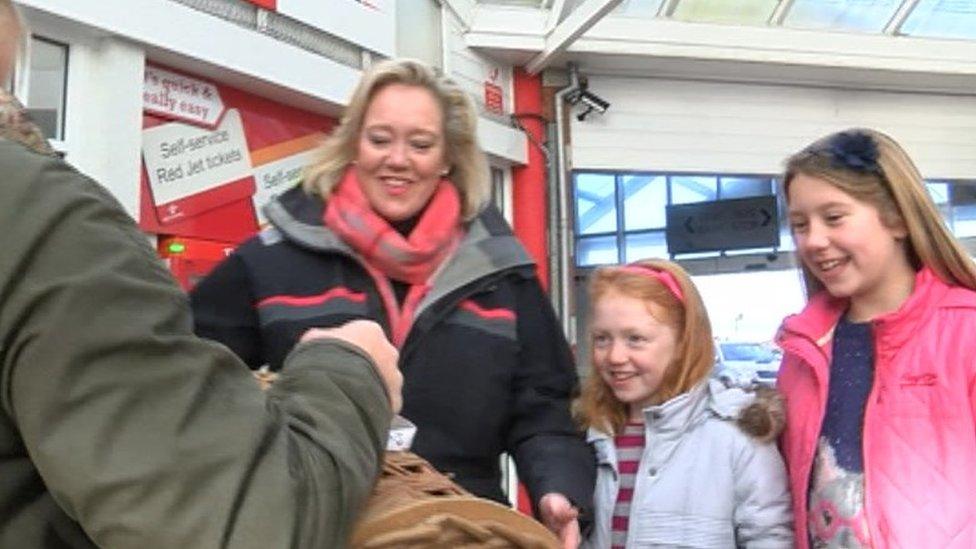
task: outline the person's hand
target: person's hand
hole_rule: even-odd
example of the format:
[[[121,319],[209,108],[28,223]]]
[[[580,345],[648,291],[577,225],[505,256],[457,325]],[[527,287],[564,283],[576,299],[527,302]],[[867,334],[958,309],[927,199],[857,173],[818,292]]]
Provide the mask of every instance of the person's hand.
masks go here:
[[[582,541],[578,522],[579,512],[563,494],[553,492],[545,494],[540,500],[539,509],[543,524],[557,535],[564,549],[577,549]]]
[[[379,324],[373,321],[365,320],[354,320],[335,328],[312,328],[306,331],[301,337],[301,342],[324,338],[334,338],[356,346],[373,359],[386,387],[394,414],[398,414],[402,406],[402,392],[403,378],[398,366],[398,351],[388,340]]]

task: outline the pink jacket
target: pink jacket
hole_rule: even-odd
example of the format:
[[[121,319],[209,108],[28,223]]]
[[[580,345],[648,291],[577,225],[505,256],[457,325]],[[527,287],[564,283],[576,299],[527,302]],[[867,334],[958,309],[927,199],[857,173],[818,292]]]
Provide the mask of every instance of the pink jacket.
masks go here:
[[[927,547],[971,549],[976,546],[976,341],[976,292],[947,285],[926,268],[917,274],[914,292],[899,310],[872,321],[875,339],[875,377],[865,410],[863,438],[865,477],[865,504],[874,548],[916,548]],[[813,297],[801,313],[786,318],[776,339],[785,354],[777,385],[787,401],[787,427],[781,439],[792,491],[797,548],[808,548],[808,483],[826,405],[833,330],[848,304],[823,292]]]

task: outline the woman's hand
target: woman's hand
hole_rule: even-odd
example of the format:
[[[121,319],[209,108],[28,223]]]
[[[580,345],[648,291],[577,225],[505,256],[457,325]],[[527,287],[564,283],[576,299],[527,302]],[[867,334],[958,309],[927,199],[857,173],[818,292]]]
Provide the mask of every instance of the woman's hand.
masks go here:
[[[581,535],[578,521],[579,511],[562,493],[547,493],[540,499],[539,510],[543,524],[557,535],[564,549],[577,549],[581,542]]]

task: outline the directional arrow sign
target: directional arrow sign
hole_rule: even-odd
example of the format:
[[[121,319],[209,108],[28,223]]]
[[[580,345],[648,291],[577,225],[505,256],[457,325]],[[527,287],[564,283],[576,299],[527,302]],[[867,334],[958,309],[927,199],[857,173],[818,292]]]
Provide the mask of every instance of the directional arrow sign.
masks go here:
[[[778,219],[776,201],[774,195],[748,198],[713,201],[689,204],[669,205],[666,209],[667,228],[666,233],[668,252],[674,254],[742,249],[748,248],[779,247]]]

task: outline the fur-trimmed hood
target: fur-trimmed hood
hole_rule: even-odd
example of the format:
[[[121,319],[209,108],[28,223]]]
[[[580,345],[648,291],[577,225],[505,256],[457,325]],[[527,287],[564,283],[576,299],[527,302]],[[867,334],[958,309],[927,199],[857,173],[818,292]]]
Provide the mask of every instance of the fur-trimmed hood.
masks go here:
[[[754,401],[741,410],[736,420],[737,425],[745,433],[762,442],[772,442],[781,434],[785,427],[785,404],[783,398],[775,388],[760,386],[753,389],[755,397]]]
[[[784,402],[778,392],[773,388],[761,386],[753,386],[748,388],[728,387],[716,380],[708,380],[709,407],[714,414],[724,419],[733,420],[742,432],[763,443],[773,442],[785,428]]]

